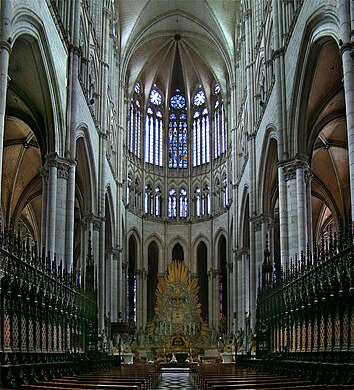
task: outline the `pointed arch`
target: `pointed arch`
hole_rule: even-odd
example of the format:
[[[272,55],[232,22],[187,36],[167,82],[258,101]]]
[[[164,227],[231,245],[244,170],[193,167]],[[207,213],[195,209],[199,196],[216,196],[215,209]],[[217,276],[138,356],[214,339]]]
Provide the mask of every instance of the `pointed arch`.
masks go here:
[[[175,260],[179,260],[174,258],[173,257],[173,250],[176,245],[178,245],[182,248],[183,252],[183,260],[189,264],[190,264],[190,254],[188,250],[188,246],[184,238],[178,235],[168,244],[168,251],[167,249],[168,257],[168,262]]]

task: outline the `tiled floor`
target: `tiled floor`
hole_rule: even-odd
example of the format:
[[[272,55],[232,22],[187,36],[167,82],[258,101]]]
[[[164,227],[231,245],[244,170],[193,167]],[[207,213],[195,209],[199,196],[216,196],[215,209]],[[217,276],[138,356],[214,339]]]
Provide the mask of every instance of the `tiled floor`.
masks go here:
[[[173,370],[162,371],[162,377],[157,390],[168,390],[166,389],[172,390],[176,389],[187,390],[192,390],[193,388],[192,384],[189,378],[189,373],[185,370],[179,370],[177,368]]]

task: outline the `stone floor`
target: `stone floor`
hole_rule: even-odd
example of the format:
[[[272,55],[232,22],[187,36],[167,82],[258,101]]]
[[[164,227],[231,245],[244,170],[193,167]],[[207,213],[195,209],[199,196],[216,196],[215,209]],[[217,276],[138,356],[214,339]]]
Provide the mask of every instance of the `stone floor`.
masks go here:
[[[162,377],[160,382],[156,390],[167,390],[167,389],[171,390],[175,389],[192,390],[193,388],[192,384],[189,378],[189,371],[185,369],[176,368],[172,369],[162,369]]]

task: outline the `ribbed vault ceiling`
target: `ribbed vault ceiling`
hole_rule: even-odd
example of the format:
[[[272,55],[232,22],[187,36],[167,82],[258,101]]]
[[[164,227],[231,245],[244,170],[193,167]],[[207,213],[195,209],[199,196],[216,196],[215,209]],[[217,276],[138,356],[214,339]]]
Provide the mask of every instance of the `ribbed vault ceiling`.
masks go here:
[[[226,91],[227,83],[232,81],[234,64],[234,42],[239,11],[240,2],[233,0],[141,0],[137,1],[121,0],[117,2],[121,44],[123,78],[127,83],[129,93],[136,80],[141,80],[147,94],[154,82],[161,88],[163,93],[168,94],[172,78],[174,60],[178,54],[181,60],[184,81],[187,95],[201,82],[205,88],[210,88],[214,80],[218,81],[223,91]]]

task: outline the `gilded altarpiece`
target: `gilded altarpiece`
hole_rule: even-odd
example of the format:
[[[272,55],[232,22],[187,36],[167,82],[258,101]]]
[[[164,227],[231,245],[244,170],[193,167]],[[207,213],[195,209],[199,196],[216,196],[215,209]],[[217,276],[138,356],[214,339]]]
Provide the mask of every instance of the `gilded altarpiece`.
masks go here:
[[[197,278],[191,278],[189,274],[189,270],[183,261],[172,261],[168,268],[167,276],[159,278],[156,291],[157,298],[154,319],[147,324],[145,335],[145,347],[154,348],[158,351],[181,352],[188,352],[192,349],[196,350],[202,348],[206,348],[210,346],[212,342],[212,337],[206,322],[201,318],[201,307],[198,296],[199,288]]]

